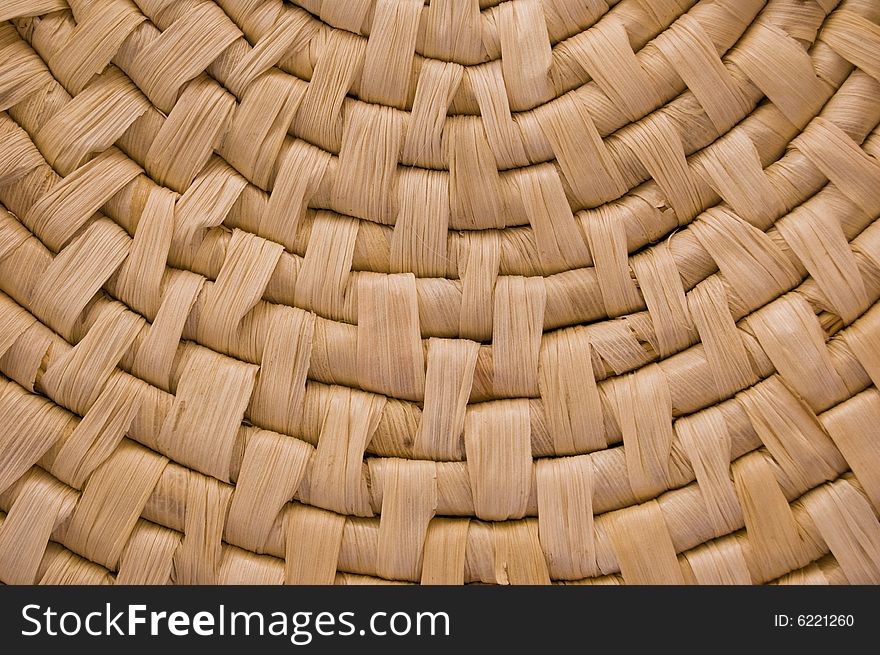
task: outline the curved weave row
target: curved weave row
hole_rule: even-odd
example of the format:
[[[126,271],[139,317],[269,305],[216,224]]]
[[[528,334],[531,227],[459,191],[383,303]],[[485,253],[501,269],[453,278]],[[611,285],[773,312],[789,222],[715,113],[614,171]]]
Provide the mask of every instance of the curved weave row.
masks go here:
[[[549,583],[875,583],[880,582],[880,222],[880,4],[872,0],[221,0],[0,0],[0,310],[0,581],[7,583]]]

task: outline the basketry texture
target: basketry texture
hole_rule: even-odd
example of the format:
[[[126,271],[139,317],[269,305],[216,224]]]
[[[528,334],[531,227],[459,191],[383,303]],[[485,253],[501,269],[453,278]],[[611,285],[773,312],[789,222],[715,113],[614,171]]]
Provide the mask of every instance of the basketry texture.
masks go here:
[[[880,222],[880,3],[874,0],[217,0],[0,0],[0,310],[0,581],[7,583],[651,583],[880,583]]]

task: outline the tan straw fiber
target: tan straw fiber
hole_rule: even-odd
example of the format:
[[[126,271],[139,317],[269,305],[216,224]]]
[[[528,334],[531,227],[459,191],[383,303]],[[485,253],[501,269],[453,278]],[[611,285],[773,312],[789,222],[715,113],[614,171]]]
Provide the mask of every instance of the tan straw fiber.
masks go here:
[[[880,583],[880,52],[880,1],[850,0],[0,0],[0,434],[0,581],[7,583],[501,583]]]

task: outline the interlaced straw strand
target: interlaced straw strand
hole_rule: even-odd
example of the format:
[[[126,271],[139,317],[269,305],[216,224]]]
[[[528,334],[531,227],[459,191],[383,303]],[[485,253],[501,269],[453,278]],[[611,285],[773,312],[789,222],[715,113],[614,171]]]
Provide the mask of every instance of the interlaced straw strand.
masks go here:
[[[0,0],[0,582],[10,584],[468,584],[799,584],[880,583],[880,306],[880,8],[874,0],[291,0]]]

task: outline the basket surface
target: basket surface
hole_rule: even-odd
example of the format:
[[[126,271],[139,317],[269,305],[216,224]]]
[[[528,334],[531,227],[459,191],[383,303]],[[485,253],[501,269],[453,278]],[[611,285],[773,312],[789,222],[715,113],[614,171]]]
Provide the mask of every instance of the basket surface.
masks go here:
[[[0,0],[0,226],[0,581],[7,583],[651,583],[880,583],[880,307],[880,137],[880,4],[874,0],[294,0]]]

